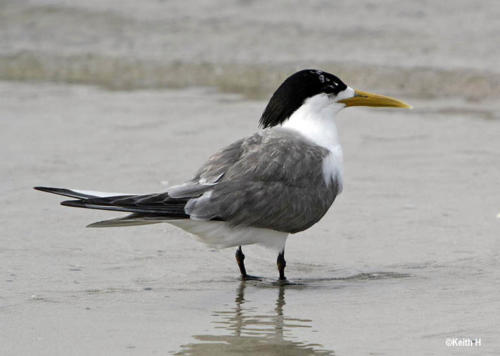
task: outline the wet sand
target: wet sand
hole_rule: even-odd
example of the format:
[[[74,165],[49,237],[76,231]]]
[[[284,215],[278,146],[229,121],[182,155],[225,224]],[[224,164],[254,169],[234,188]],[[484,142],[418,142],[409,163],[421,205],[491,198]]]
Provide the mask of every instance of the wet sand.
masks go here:
[[[262,248],[246,247],[248,272],[265,277],[262,282],[240,283],[232,250],[211,251],[185,233],[168,225],[107,229],[85,229],[86,224],[117,214],[60,207],[58,197],[31,190],[32,185],[45,185],[143,193],[157,191],[189,177],[210,152],[256,129],[256,120],[266,103],[218,93],[212,89],[112,92],[91,87],[2,82],[0,86],[3,149],[1,155],[3,209],[1,258],[3,267],[1,282],[1,354],[122,354],[178,353],[215,355],[257,351],[266,354],[414,354],[443,355],[465,351],[444,346],[446,337],[481,337],[482,347],[473,354],[497,354],[500,350],[498,339],[499,226],[500,196],[496,178],[500,176],[498,108],[492,103],[473,104],[460,100],[409,100],[416,108],[411,111],[353,109],[342,112],[337,120],[345,153],[345,189],[325,218],[311,229],[290,238],[287,245],[287,275],[296,285],[277,287],[275,256]]]

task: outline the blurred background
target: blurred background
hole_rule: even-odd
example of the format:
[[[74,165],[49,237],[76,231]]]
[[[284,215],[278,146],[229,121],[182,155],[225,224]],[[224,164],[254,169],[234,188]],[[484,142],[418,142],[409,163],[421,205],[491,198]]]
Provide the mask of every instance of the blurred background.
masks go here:
[[[500,66],[500,3],[494,0],[412,1],[301,1],[33,0],[0,0],[0,172],[3,207],[0,219],[0,355],[228,354],[299,355],[457,355],[467,351],[483,355],[500,355],[498,311],[500,307],[500,188]],[[290,237],[287,244],[287,275],[295,285],[276,286],[276,255],[256,247],[245,248],[248,272],[264,277],[262,282],[240,283],[233,250],[213,251],[170,225],[107,229],[85,229],[86,224],[114,216],[105,212],[62,208],[59,198],[31,190],[36,185],[138,193],[161,191],[190,177],[209,154],[243,136],[253,133],[270,94],[288,75],[303,68],[319,68],[335,74],[352,87],[397,97],[415,106],[412,111],[359,108],[346,110],[336,118],[345,157],[345,189],[323,220],[305,232]],[[448,338],[481,339],[481,345],[468,350],[445,346]]]
[[[58,0],[14,1],[2,0],[0,13],[1,67],[0,78],[8,80],[33,80],[97,85],[118,90],[196,86],[214,86],[223,91],[243,93],[252,97],[264,98],[292,71],[309,66],[326,68],[349,80],[353,84],[427,97],[453,95],[475,99],[499,96],[498,59],[500,55],[498,43],[498,6],[495,0],[474,2],[463,0],[437,2],[428,0],[408,1],[317,1],[313,2],[293,1],[282,2],[244,1],[171,1],[91,0],[83,2]]]

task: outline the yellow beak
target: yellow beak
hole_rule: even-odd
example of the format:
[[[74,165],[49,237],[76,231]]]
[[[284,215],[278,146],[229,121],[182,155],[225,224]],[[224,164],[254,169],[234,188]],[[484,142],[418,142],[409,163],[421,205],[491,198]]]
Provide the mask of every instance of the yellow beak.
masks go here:
[[[340,100],[337,102],[344,103],[346,107],[353,106],[361,106],[384,107],[388,107],[407,108],[411,110],[412,106],[394,98],[389,97],[362,91],[356,89],[354,97],[349,98]]]

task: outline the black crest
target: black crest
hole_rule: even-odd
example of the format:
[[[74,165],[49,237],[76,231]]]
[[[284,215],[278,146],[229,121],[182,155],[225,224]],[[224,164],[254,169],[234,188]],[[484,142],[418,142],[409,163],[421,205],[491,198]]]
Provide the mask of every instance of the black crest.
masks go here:
[[[337,95],[341,91],[345,90],[348,87],[336,76],[320,70],[306,69],[295,73],[286,79],[275,92],[272,96],[260,120],[260,126],[264,128],[271,127],[281,124],[287,119],[303,104],[305,100],[317,94],[324,93]]]

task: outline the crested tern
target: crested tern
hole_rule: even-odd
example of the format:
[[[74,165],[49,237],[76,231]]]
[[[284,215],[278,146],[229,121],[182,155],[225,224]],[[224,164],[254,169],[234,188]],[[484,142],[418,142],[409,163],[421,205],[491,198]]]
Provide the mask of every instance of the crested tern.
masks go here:
[[[278,253],[277,264],[280,280],[285,280],[285,244],[288,236],[308,229],[322,218],[342,190],[343,155],[334,119],[337,113],[345,107],[362,106],[410,108],[408,104],[393,98],[353,89],[332,74],[320,70],[306,69],[295,73],[286,79],[273,94],[260,119],[261,130],[251,136],[238,140],[209,157],[193,177],[185,183],[167,188],[165,192],[143,195],[108,193],[70,189],[39,187],[34,189],[74,198],[60,203],[65,206],[127,212],[127,216],[93,223],[88,227],[130,226],[165,222],[178,227],[194,235],[210,246],[218,248],[237,247],[236,258],[243,280],[253,278],[246,272],[242,245],[257,244],[273,249]]]

